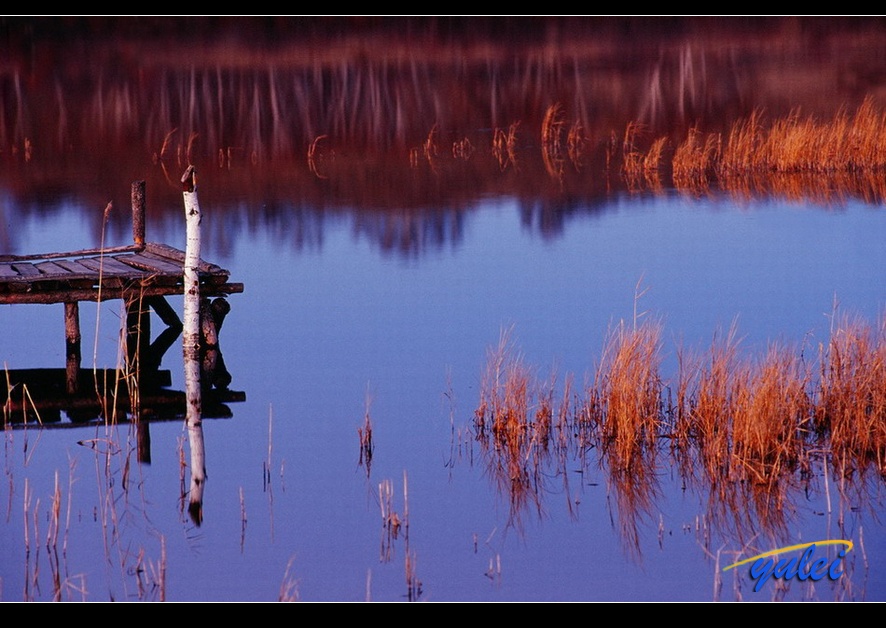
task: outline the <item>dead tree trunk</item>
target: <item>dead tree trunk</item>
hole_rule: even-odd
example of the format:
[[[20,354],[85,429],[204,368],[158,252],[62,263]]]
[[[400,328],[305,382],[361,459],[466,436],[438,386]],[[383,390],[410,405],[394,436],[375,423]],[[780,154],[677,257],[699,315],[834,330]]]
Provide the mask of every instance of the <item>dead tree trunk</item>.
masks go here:
[[[194,167],[190,165],[182,177],[187,239],[183,272],[184,292],[183,347],[187,403],[186,416],[189,437],[191,469],[189,512],[193,521],[199,525],[202,520],[202,506],[204,485],[206,478],[204,444],[202,428],[200,341],[201,332],[200,307],[201,303],[198,268],[200,261],[200,228],[201,214],[196,191],[196,181]]]

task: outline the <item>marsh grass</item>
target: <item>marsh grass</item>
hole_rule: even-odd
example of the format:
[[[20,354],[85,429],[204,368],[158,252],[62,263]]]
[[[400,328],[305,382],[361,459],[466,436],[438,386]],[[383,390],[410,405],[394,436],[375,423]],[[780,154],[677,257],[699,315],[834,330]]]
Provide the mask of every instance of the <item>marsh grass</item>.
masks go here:
[[[807,359],[805,348],[775,342],[756,354],[743,349],[736,324],[716,334],[706,352],[678,351],[678,370],[671,382],[660,374],[664,352],[661,321],[636,315],[632,324],[620,322],[608,332],[599,364],[580,396],[573,392],[571,375],[566,377],[559,407],[554,403],[557,378],[538,380],[515,346],[509,330],[502,332],[498,345],[490,349],[481,379],[479,406],[474,414],[474,437],[480,442],[488,476],[511,506],[509,525],[519,525],[522,514],[530,508],[544,515],[544,494],[551,490],[549,478],[567,474],[571,454],[577,457],[581,470],[587,469],[587,453],[597,448],[620,514],[625,540],[637,539],[636,516],[646,514],[656,491],[658,454],[668,448],[685,483],[705,483],[712,494],[710,517],[739,531],[755,529],[754,520],[772,533],[783,533],[788,529],[787,487],[797,481],[809,482],[816,459],[824,466],[828,488],[827,468],[839,480],[869,471],[886,475],[886,326],[882,319],[873,325],[857,317],[836,317],[829,341],[822,344],[818,361]]]
[[[641,147],[644,136],[648,134],[648,129],[645,125],[635,122],[629,122],[625,129],[621,143],[621,167],[622,175],[629,189],[638,189],[642,187],[645,171],[646,156]]]
[[[699,194],[709,191],[709,183],[714,171],[715,164],[719,158],[721,147],[721,139],[719,135],[711,133],[705,135],[696,127],[691,127],[688,132],[686,139],[675,148],[671,164],[674,185],[679,189],[693,191]]]
[[[818,402],[814,414],[815,432],[829,443],[837,468],[842,472],[872,464],[882,474],[886,475],[886,316],[876,325],[871,325],[856,317],[842,316],[836,320],[827,346],[821,348],[820,373],[818,388]]]
[[[594,381],[595,389],[590,397],[594,399],[594,414],[600,422],[603,449],[611,454],[610,463],[618,468],[628,469],[637,457],[654,447],[660,431],[659,426],[662,417],[661,404],[663,387],[659,372],[661,361],[661,323],[649,320],[639,324],[629,325],[622,321],[611,329],[605,342],[601,362]]]
[[[500,494],[507,496],[510,509],[509,523],[519,527],[522,513],[532,504],[541,514],[541,486],[545,482],[544,463],[548,458],[554,410],[552,406],[553,386],[543,387],[511,341],[511,328],[501,331],[498,346],[489,350],[486,368],[482,378],[480,404],[474,414],[474,429],[476,439],[487,454],[487,473],[496,485]]]
[[[653,136],[648,126],[638,121],[628,122],[619,140],[614,131],[607,148],[607,169],[619,162],[623,181],[629,190],[661,190],[669,170],[673,187],[698,195],[708,193],[713,182],[724,189],[746,196],[780,195],[798,199],[813,198],[837,202],[850,193],[871,201],[884,198],[882,177],[876,176],[886,168],[886,113],[879,110],[873,98],[868,96],[852,114],[843,107],[830,119],[825,120],[803,115],[796,109],[786,116],[769,120],[762,109],[755,110],[748,116],[734,121],[725,132],[704,132],[697,126],[690,127],[684,138],[673,141],[666,135]]]
[[[283,579],[281,583],[280,589],[277,602],[295,602],[299,601],[299,580],[292,575],[294,558],[291,558],[287,564]]]

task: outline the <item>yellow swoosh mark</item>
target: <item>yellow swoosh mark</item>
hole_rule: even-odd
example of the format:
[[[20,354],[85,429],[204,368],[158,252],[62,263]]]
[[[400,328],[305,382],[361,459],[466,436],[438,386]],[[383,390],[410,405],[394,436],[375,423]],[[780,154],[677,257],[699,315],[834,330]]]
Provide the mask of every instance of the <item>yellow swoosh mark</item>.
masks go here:
[[[772,550],[757,555],[734,563],[726,567],[721,571],[726,571],[733,568],[770,556],[793,551],[805,549],[813,545],[845,545],[847,548],[847,553],[853,549],[854,545],[852,541],[848,540],[832,539],[834,540],[825,540],[788,546]]]

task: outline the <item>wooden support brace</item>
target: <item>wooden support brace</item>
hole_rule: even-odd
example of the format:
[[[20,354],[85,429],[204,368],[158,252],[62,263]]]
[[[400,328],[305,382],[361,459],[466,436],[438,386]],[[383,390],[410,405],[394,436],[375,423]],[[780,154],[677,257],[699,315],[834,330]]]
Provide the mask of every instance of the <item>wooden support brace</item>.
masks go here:
[[[162,295],[145,297],[145,304],[153,309],[163,323],[172,328],[177,328],[180,332],[182,328],[182,322],[174,309]]]
[[[64,312],[66,343],[66,390],[68,394],[76,394],[78,390],[79,373],[81,361],[81,337],[79,321],[79,304],[75,302],[66,302],[64,306]]]

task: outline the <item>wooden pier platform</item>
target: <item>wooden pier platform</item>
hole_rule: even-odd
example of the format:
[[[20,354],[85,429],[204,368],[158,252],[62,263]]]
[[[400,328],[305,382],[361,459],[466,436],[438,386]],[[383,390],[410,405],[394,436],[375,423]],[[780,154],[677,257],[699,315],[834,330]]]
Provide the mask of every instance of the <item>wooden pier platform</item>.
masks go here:
[[[99,302],[122,300],[126,307],[127,381],[153,382],[162,357],[182,331],[182,321],[165,297],[184,294],[184,252],[164,244],[145,242],[145,198],[144,181],[132,183],[133,245],[28,255],[0,255],[0,304],[64,304],[64,322],[66,347],[65,394],[72,407],[92,402],[87,397],[95,394],[95,385],[83,385],[83,375],[80,371],[81,353],[80,342],[79,303],[86,301]],[[204,386],[226,391],[230,380],[217,345],[218,331],[230,308],[224,297],[244,291],[243,283],[231,283],[229,271],[201,259],[198,265],[199,289],[201,301],[201,332],[207,354]],[[4,409],[24,409],[24,402],[16,403],[12,394],[28,382],[7,380],[8,393]],[[151,341],[151,310],[166,324],[166,329]],[[48,396],[56,409],[66,404],[54,388]],[[39,407],[40,391],[30,391],[29,404]],[[27,372],[6,370],[6,379],[17,374]],[[148,385],[156,395],[159,389],[156,385]],[[228,399],[241,400],[242,394],[236,394]]]
[[[183,294],[183,274],[184,252],[160,243],[146,243],[141,245],[60,253],[14,256],[0,256],[0,304],[45,304],[118,299],[132,300],[142,298]],[[243,291],[243,284],[229,282],[230,272],[214,264],[201,262],[199,269],[201,297],[225,296]]]

